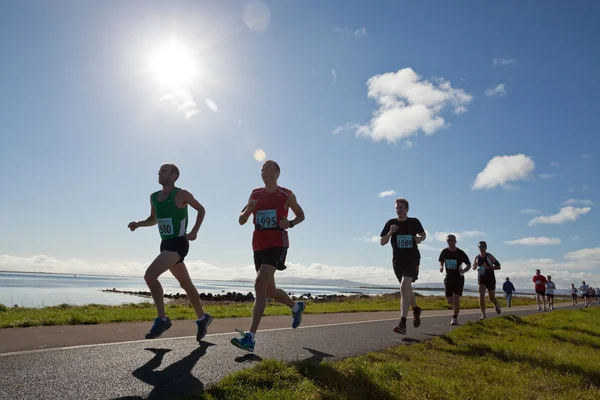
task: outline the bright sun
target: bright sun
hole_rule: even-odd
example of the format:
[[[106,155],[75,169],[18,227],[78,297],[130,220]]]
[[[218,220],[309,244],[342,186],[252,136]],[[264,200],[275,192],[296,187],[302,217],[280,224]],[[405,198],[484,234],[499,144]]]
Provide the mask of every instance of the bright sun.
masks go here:
[[[162,84],[172,88],[184,86],[193,78],[196,69],[192,55],[189,49],[180,43],[172,42],[161,48],[157,49],[150,59],[150,69],[155,78]]]

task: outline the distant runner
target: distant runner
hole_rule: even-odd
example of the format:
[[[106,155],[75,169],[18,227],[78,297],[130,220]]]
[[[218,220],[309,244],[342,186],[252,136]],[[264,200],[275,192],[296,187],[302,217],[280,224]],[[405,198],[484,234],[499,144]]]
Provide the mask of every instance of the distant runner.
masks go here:
[[[493,255],[487,252],[487,245],[485,241],[480,241],[478,245],[480,253],[475,258],[473,265],[473,269],[478,271],[479,296],[480,306],[482,313],[480,320],[487,318],[486,314],[485,293],[487,289],[490,301],[495,305],[496,314],[501,314],[501,309],[495,296],[496,279],[494,270],[501,270],[501,265]]]
[[[426,239],[426,233],[420,221],[416,218],[408,217],[409,204],[406,199],[400,198],[396,199],[395,206],[397,217],[387,221],[380,235],[380,243],[383,247],[391,240],[391,244],[393,251],[393,269],[401,287],[401,319],[398,325],[394,328],[394,332],[401,334],[406,334],[406,322],[409,306],[412,306],[413,312],[413,327],[419,327],[421,323],[421,317],[422,310],[417,306],[415,297],[412,288],[412,283],[418,279],[418,273],[420,262],[420,253],[417,245]]]
[[[147,269],[144,278],[149,288],[158,311],[158,315],[151,329],[146,335],[146,339],[152,339],[160,336],[171,327],[172,323],[166,314],[162,287],[158,279],[168,269],[178,281],[185,292],[197,315],[197,333],[196,338],[199,343],[203,339],[212,320],[211,316],[205,313],[202,307],[197,289],[192,282],[184,262],[189,250],[189,241],[195,240],[205,215],[205,209],[194,197],[191,193],[175,186],[175,182],[179,177],[179,168],[173,164],[165,164],[160,167],[158,175],[158,182],[163,186],[162,190],[152,193],[150,197],[151,207],[150,215],[145,221],[132,222],[127,226],[132,232],[141,227],[146,227],[158,225],[158,230],[161,237],[160,253]],[[186,234],[188,222],[188,205],[198,211],[196,222],[191,231]]]
[[[444,266],[446,271],[446,275],[444,280],[445,290],[445,294],[448,304],[453,305],[453,317],[451,321],[451,325],[458,325],[457,319],[460,309],[460,297],[462,296],[465,281],[464,274],[469,271],[471,267],[470,260],[464,251],[456,246],[456,239],[455,235],[449,234],[446,239],[449,246],[441,252],[438,260],[440,263],[440,273],[444,273]],[[460,267],[463,263],[467,266],[464,269]]]
[[[570,291],[572,298],[573,305],[577,305],[578,304],[578,300],[577,298],[578,292],[577,288],[575,288],[574,284],[571,284],[571,288]]]
[[[285,263],[289,243],[287,230],[296,226],[305,219],[304,211],[298,203],[295,195],[291,190],[278,186],[278,180],[280,173],[280,166],[274,161],[268,160],[262,165],[261,176],[264,183],[264,187],[254,189],[251,194],[248,203],[242,210],[239,216],[239,224],[244,225],[251,216],[254,227],[252,243],[254,254],[254,262],[257,275],[255,282],[256,295],[253,309],[251,326],[248,332],[236,330],[241,334],[241,338],[232,338],[231,342],[234,346],[250,352],[254,351],[256,334],[267,303],[267,298],[272,298],[278,302],[286,305],[291,309],[292,317],[292,328],[296,328],[301,324],[305,303],[292,300],[286,292],[276,287],[275,278],[275,272],[286,269]],[[287,219],[290,208],[296,217],[291,221]]]
[[[546,286],[547,280],[541,273],[540,269],[536,269],[536,275],[534,275],[532,280],[535,284],[536,301],[538,306],[537,311],[541,310],[540,299],[543,303],[543,311],[546,312]]]
[[[548,280],[546,284],[546,293],[548,304],[550,310],[554,310],[554,292],[556,289],[555,283],[551,280],[551,276],[549,274],[548,276]]]
[[[503,285],[503,291],[504,291],[507,303],[507,307],[510,308],[511,306],[512,298],[512,294],[517,291],[516,290],[513,284],[509,279],[509,277],[506,277],[506,280]]]
[[[585,281],[582,281],[582,284],[579,289],[581,295],[584,302],[585,308],[587,308],[589,303],[591,307],[591,297],[589,293],[589,285],[586,284]]]

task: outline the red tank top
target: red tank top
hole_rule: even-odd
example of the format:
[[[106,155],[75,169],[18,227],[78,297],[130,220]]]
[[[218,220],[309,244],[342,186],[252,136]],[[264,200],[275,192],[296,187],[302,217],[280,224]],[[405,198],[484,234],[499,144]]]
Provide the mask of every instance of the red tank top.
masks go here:
[[[267,193],[265,187],[252,190],[251,199],[258,200],[256,207],[253,212],[253,221],[255,228],[252,241],[253,250],[258,251],[274,247],[289,247],[288,234],[286,230],[279,228],[279,221],[283,218],[287,218],[288,214],[288,210],[287,201],[290,195],[291,191],[285,188],[278,186],[278,190],[272,193]]]

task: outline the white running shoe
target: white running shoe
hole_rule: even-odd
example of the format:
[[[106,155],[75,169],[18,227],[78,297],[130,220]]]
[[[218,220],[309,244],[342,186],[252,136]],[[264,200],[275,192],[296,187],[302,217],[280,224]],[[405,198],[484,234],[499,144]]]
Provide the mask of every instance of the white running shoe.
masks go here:
[[[452,318],[451,323],[451,325],[458,325],[457,319],[456,318]]]
[[[479,320],[483,320],[487,318],[486,314],[482,314],[480,318],[479,319]]]
[[[541,311],[541,307],[539,307],[538,306],[537,311]]]

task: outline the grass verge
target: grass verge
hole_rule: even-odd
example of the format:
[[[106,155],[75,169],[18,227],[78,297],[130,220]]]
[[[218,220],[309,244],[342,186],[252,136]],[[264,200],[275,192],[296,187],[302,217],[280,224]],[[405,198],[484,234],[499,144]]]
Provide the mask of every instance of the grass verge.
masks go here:
[[[184,398],[209,400],[224,399],[378,399],[553,399],[598,399],[600,395],[600,365],[597,358],[600,350],[600,308],[593,308],[550,312],[526,317],[509,316],[470,323],[445,335],[426,342],[401,346],[384,351],[335,362],[310,362],[288,363],[266,360],[254,367],[229,376],[206,391]]]
[[[150,321],[157,316],[153,303],[144,303],[113,306],[95,305],[76,306],[65,304],[57,306],[38,308],[14,307],[7,307],[0,304],[0,328],[58,325],[76,325],[105,323]],[[391,294],[379,297],[344,299],[340,301],[315,303],[311,301],[307,302],[306,314],[313,314],[357,312],[398,311],[400,298],[398,294]],[[223,304],[211,303],[205,305],[205,310],[216,318],[239,317],[250,317],[252,312],[252,302]],[[166,310],[171,320],[192,320],[196,318],[193,308],[187,302],[183,304],[167,304]],[[420,307],[426,310],[448,310],[452,307],[447,304],[445,298],[440,296],[419,296],[417,301]],[[276,303],[270,303],[263,314],[268,316],[279,315],[287,315],[291,312],[287,307]],[[479,308],[478,298],[466,296],[461,299],[461,309],[467,309]],[[535,304],[535,300],[528,298],[513,298],[512,306]],[[504,299],[499,299],[502,308],[506,305]],[[487,307],[492,308],[492,303],[487,300]],[[556,299],[557,303],[565,300]]]

